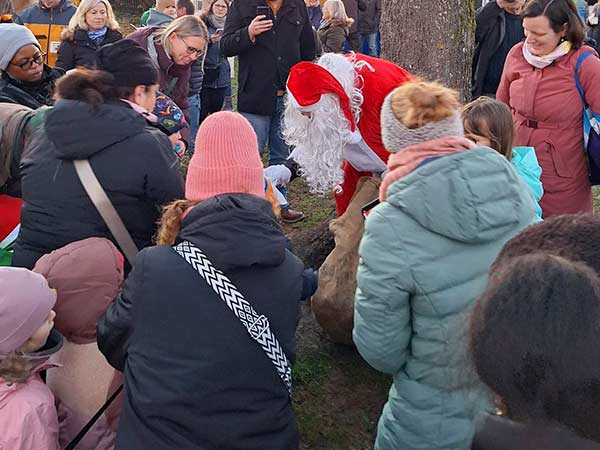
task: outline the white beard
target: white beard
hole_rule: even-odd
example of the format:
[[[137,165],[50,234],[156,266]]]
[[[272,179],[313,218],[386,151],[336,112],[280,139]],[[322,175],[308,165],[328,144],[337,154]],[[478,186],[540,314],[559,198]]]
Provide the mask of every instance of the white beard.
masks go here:
[[[312,192],[324,194],[339,189],[344,177],[342,167],[344,160],[344,148],[351,139],[352,135],[349,124],[340,107],[337,96],[330,94],[322,95],[321,101],[310,111],[311,117],[304,116],[288,98],[283,120],[283,135],[287,144],[296,147],[290,156],[300,165],[300,173],[306,180]]]

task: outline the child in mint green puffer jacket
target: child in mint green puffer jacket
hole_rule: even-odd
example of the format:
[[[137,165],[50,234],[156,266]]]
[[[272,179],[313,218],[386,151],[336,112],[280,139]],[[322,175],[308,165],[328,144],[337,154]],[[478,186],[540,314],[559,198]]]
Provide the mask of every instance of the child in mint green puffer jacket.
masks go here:
[[[479,145],[490,147],[503,155],[512,163],[513,167],[529,188],[535,201],[536,212],[540,222],[542,219],[542,212],[539,202],[543,195],[543,187],[540,179],[542,171],[533,147],[513,147],[514,137],[514,125],[512,115],[507,105],[488,97],[481,97],[463,107],[462,119],[466,137]]]

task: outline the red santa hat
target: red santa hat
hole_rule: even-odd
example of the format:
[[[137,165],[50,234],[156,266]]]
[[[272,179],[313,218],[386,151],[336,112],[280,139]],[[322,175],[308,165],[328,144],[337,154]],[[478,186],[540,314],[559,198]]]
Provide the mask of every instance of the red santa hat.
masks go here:
[[[290,73],[287,83],[287,92],[294,106],[299,110],[308,112],[314,109],[321,99],[322,94],[333,94],[338,97],[342,110],[349,123],[352,132],[356,131],[356,125],[350,105],[350,100],[342,85],[328,70],[317,64],[310,62],[300,62],[292,67]]]

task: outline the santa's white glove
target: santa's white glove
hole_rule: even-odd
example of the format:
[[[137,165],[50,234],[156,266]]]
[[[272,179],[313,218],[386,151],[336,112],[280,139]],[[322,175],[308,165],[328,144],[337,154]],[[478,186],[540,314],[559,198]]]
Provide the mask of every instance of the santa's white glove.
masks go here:
[[[291,178],[292,174],[289,168],[284,165],[274,165],[268,167],[264,170],[264,174],[266,178],[270,179],[275,185],[280,186],[284,186],[288,184]]]

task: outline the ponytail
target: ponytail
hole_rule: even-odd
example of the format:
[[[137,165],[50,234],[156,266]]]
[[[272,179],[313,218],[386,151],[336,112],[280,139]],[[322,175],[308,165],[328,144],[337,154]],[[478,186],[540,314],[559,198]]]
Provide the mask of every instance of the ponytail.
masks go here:
[[[181,225],[185,212],[190,208],[198,204],[198,202],[187,200],[177,200],[163,207],[163,210],[155,240],[158,245],[173,245],[180,231]]]

